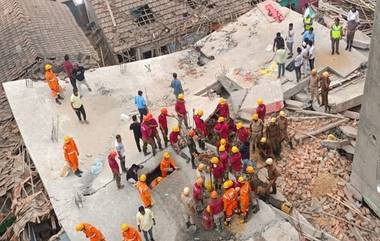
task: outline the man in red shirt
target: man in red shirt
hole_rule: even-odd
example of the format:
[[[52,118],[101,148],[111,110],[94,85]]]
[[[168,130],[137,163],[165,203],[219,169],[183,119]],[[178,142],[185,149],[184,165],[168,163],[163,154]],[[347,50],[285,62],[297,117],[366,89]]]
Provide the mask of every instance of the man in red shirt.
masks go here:
[[[172,132],[170,133],[169,138],[170,143],[175,151],[177,152],[175,153],[179,153],[180,152],[180,148],[178,143],[180,134],[180,131],[178,126],[176,126],[172,128]]]
[[[64,61],[65,60],[63,64],[64,66],[64,70],[66,74],[66,75],[70,80],[71,86],[72,84],[73,89],[77,89],[76,80],[75,76],[73,74],[74,67],[70,60],[69,59],[69,55],[66,54],[64,57]]]
[[[169,116],[167,108],[162,108],[160,111],[160,115],[158,117],[159,127],[164,140],[165,146],[166,148],[168,145],[168,128],[167,117]]]
[[[158,122],[154,119],[152,114],[150,113],[148,113],[146,117],[146,124],[151,128],[153,140],[155,141],[155,145],[157,142],[157,144],[161,151],[162,150],[163,150],[161,143],[161,139],[158,132],[157,128],[158,126]]]
[[[205,144],[204,140],[206,139],[208,135],[206,123],[204,121],[201,117],[203,116],[203,110],[198,110],[197,109],[196,114],[193,115],[193,119],[195,124],[197,134],[199,138],[198,144],[202,150],[205,150]]]
[[[226,103],[224,98],[220,98],[219,103],[216,108],[216,114],[219,116],[221,116],[227,119],[229,118],[229,107],[227,103]]]
[[[124,185],[121,185],[121,176],[118,163],[117,164],[116,158],[118,155],[117,151],[114,150],[110,152],[108,156],[108,163],[110,167],[113,174],[113,176],[116,181],[117,188],[120,189],[124,187]]]
[[[227,140],[228,138],[228,124],[225,122],[225,118],[223,117],[219,117],[215,126],[214,127],[214,131],[218,134],[220,139],[222,139],[222,138]]]
[[[178,124],[181,129],[182,126],[182,122],[184,122],[186,128],[189,129],[187,118],[187,112],[185,104],[184,95],[185,94],[179,94],[177,100],[176,104],[175,105],[175,110],[177,114],[178,118]]]
[[[249,136],[250,138],[249,131],[243,125],[241,122],[238,122],[236,125],[236,138],[239,143],[240,141],[240,144],[245,143],[249,141]]]
[[[263,122],[264,121],[266,113],[266,106],[267,105],[263,104],[263,99],[261,98],[260,97],[257,101],[257,105],[258,105],[256,109],[256,113],[258,114],[259,120],[260,118]]]
[[[151,145],[153,154],[154,157],[156,153],[155,149],[156,147],[153,138],[152,129],[148,126],[146,122],[147,118],[146,117],[148,116],[144,116],[144,120],[141,124],[141,131],[143,143],[143,152],[146,157],[149,153],[147,151],[147,146],[148,144]]]
[[[232,174],[237,178],[241,173],[242,163],[242,159],[241,154],[238,147],[234,146],[231,149],[232,154],[230,158],[229,162],[231,169]]]

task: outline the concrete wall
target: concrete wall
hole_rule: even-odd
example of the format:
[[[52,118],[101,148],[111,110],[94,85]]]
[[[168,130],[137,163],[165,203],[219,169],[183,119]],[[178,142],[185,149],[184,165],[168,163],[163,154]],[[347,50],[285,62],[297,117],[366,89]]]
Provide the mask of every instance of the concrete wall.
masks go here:
[[[360,116],[359,134],[357,141],[351,179],[352,184],[360,191],[365,198],[371,201],[376,205],[378,210],[380,209],[380,193],[377,192],[377,185],[380,185],[380,94],[379,96],[380,88],[380,4],[378,1],[376,9],[376,19],[374,22],[374,30],[371,45],[371,50],[369,58],[369,66],[364,91],[364,95],[362,99],[362,106]]]

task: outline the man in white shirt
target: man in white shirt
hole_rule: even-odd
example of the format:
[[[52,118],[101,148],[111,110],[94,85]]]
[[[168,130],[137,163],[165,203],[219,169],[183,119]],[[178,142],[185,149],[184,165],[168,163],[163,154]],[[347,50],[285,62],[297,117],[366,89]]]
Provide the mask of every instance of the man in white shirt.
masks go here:
[[[314,69],[315,55],[315,47],[312,41],[308,41],[307,43],[309,46],[309,62],[310,70],[313,70]]]
[[[294,60],[294,63],[296,76],[297,84],[301,79],[301,67],[303,64],[304,59],[302,55],[302,51],[301,47],[298,47],[297,50],[297,55]]]
[[[294,38],[294,34],[293,23],[289,23],[288,36],[287,34],[286,40],[286,44],[289,51],[288,55],[288,59],[293,57],[293,52]]]
[[[71,96],[70,100],[71,106],[75,112],[80,122],[88,124],[89,123],[87,120],[86,116],[86,112],[83,105],[79,94],[77,88],[73,89],[73,93]],[[83,121],[82,119],[83,116]]]
[[[306,75],[309,70],[309,65],[308,67],[309,59],[309,52],[310,46],[305,42],[303,42],[302,47],[302,55],[304,59],[303,61],[302,70],[302,74]]]
[[[347,20],[346,35],[347,43],[346,50],[350,51],[351,52],[353,42],[355,33],[357,28],[359,24],[359,13],[354,5],[351,10],[348,12],[347,16]]]
[[[126,173],[127,171],[125,164],[125,148],[123,143],[122,142],[121,136],[118,134],[116,137],[115,148],[118,154],[118,158],[119,158],[122,171],[122,172]]]
[[[156,225],[153,212],[149,209],[142,206],[139,207],[139,211],[136,215],[136,220],[138,225],[138,229],[140,233],[142,230],[144,237],[145,241],[154,241],[153,234],[153,226]],[[148,233],[150,238],[149,240],[148,235]]]

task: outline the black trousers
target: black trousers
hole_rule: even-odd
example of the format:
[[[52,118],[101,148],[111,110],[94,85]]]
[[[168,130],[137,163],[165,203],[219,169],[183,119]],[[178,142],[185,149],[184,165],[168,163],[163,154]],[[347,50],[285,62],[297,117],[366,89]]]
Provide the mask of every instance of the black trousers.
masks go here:
[[[140,140],[142,138],[138,136],[134,136],[136,145],[139,152],[141,152]]]
[[[70,78],[70,82],[73,88],[74,89],[72,90],[77,89],[76,80],[76,78],[72,77]]]
[[[309,59],[310,70],[313,70],[314,68],[314,66],[315,58],[311,59]]]
[[[302,64],[301,66],[295,66],[295,71],[297,83],[301,80],[301,68]]]
[[[140,114],[140,123],[142,123],[144,115],[148,115],[146,114],[148,113],[146,108],[142,109],[138,109],[138,110]]]
[[[83,115],[83,120],[86,121],[86,113],[83,105],[80,105],[82,106],[78,108],[74,108],[75,112],[78,117],[79,120],[82,121],[82,117]]]

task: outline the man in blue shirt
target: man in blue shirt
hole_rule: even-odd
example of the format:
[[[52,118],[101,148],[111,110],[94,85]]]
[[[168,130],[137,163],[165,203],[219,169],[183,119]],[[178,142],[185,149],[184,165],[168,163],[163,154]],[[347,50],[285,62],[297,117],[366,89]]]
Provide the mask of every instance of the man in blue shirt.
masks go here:
[[[311,41],[314,45],[315,39],[315,35],[313,31],[313,30],[312,26],[310,29],[304,32],[303,37],[303,41],[307,42],[307,40]]]
[[[140,123],[142,123],[143,117],[145,115],[147,115],[148,111],[144,97],[143,96],[142,97],[143,93],[140,89],[137,96],[135,96],[135,105],[136,105],[138,110],[140,114]]]
[[[174,89],[174,93],[176,97],[177,100],[179,94],[184,93],[182,86],[181,81],[177,79],[177,74],[175,73],[173,73],[173,79],[171,83],[171,87]]]

